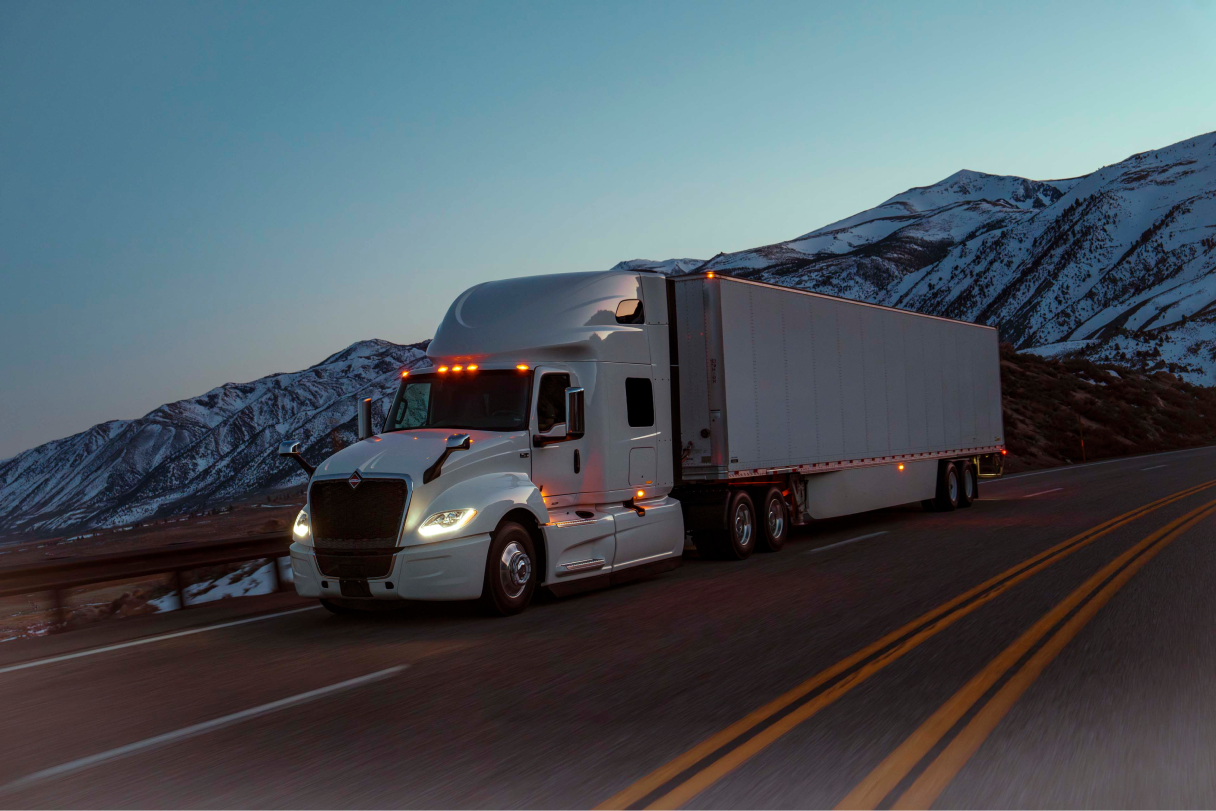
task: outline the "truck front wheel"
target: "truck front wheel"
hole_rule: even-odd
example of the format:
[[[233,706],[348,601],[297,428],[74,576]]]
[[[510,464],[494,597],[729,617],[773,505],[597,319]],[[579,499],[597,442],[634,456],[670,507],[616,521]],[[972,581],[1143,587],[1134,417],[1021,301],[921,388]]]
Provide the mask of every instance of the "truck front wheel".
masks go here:
[[[536,557],[532,537],[524,527],[515,522],[505,521],[497,528],[491,541],[485,573],[481,601],[486,610],[493,615],[504,616],[516,614],[524,610],[532,599],[539,574],[535,569]]]

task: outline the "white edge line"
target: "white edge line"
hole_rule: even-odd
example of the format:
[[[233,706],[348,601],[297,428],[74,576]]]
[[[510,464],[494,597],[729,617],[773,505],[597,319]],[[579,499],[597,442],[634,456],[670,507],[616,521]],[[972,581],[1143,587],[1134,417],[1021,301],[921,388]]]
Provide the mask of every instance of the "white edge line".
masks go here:
[[[0,794],[7,794],[43,780],[81,770],[144,750],[193,737],[251,718],[317,699],[326,695],[386,678],[404,670],[409,665],[400,665],[316,689],[159,735],[35,772],[0,786]]]
[[[880,531],[868,534],[849,539],[803,552],[802,554],[806,555],[813,554],[841,546],[862,540],[883,535],[888,534],[888,531]]]
[[[208,631],[266,620],[317,609],[318,605],[258,616],[144,638],[57,656],[1,667],[0,674],[36,667],[140,645],[201,633]]]
[[[1022,496],[1020,498],[1028,498],[1055,492],[1060,491],[1064,489],[1063,487],[1059,487],[1051,489],[1030,494]]]
[[[1163,468],[1169,466],[1166,464],[1157,465],[1141,469],[1142,471],[1146,471],[1158,469]]]

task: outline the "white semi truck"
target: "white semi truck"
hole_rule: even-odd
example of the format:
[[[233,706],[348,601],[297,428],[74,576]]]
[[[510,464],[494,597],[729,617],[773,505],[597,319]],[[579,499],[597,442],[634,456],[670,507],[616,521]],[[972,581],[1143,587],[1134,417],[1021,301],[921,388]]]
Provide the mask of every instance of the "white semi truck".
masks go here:
[[[638,270],[539,276],[484,283],[467,290],[451,305],[427,351],[430,367],[405,371],[379,433],[372,430],[370,399],[359,405],[359,441],[311,468],[293,440],[279,449],[309,470],[308,501],[295,522],[291,556],[297,592],[341,613],[370,607],[375,600],[480,600],[495,614],[521,612],[540,586],[562,596],[678,567],[689,538],[702,556],[743,560],[756,549],[776,553],[786,541],[791,525],[912,502],[943,511],[971,505],[982,475],[999,475],[1004,449],[997,332],[987,327],[709,273],[669,277]]]

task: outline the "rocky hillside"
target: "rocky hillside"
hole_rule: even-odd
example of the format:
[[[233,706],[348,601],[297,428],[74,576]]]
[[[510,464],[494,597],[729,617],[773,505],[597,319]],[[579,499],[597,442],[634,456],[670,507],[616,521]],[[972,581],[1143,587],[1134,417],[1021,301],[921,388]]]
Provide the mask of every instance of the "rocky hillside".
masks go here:
[[[399,371],[423,363],[425,343],[403,346],[380,340],[361,341],[301,372],[271,375],[246,384],[225,384],[201,396],[161,406],[140,419],[107,422],[67,438],[47,443],[0,463],[0,534],[28,531],[54,533],[73,528],[115,526],[187,509],[218,500],[239,498],[261,490],[304,482],[303,472],[275,456],[279,441],[288,438],[304,440],[306,457],[320,460],[331,453],[335,442],[347,444],[355,437],[356,399],[374,397],[374,419],[383,414],[399,380]]]

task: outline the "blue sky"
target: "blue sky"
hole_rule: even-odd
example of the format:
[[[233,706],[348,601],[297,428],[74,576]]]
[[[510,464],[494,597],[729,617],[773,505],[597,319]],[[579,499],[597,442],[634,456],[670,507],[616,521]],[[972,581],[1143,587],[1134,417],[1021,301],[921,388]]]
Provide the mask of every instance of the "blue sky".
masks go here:
[[[621,4],[32,2],[0,3],[0,155],[0,458],[108,419],[138,417],[165,401],[196,395],[218,384],[303,368],[361,338],[413,342],[430,336],[451,299],[471,283],[516,275],[606,268],[625,258],[707,257],[791,238],[964,168],[1043,179],[1075,175],[1216,128],[1216,7],[1208,0],[1171,3],[627,3]]]

